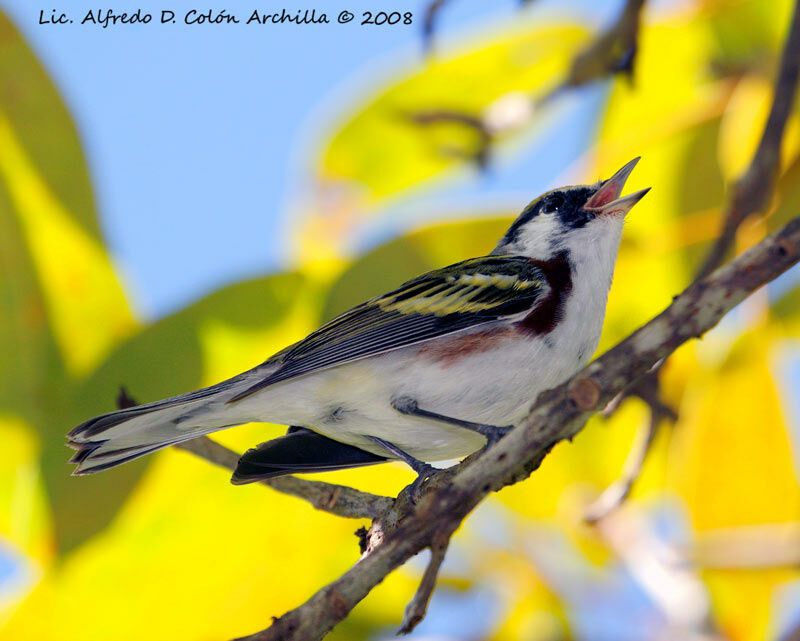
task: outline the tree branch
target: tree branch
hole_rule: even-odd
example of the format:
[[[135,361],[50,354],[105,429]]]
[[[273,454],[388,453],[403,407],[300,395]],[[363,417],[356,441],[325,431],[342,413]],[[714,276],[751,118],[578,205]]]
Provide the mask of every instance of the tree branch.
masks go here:
[[[733,183],[723,219],[723,224],[719,235],[698,272],[697,278],[703,278],[721,264],[734,241],[736,232],[746,218],[767,208],[773,194],[775,181],[779,172],[781,144],[786,123],[794,103],[800,70],[800,0],[794,6],[791,24],[784,48],[775,84],[773,101],[763,134],[749,167],[737,182]]]
[[[310,481],[288,476],[262,480],[261,483],[278,491],[305,500],[317,509],[339,516],[349,518],[376,518],[390,509],[394,502],[392,498],[367,493],[345,486],[316,481]],[[204,436],[174,446],[175,448],[190,452],[214,464],[233,471],[236,467],[240,454]]]
[[[320,590],[304,604],[280,617],[269,628],[244,638],[248,641],[293,640],[312,641],[320,639],[350,612],[352,608],[392,571],[420,551],[433,545],[439,532],[453,532],[468,514],[491,492],[527,478],[539,465],[555,444],[578,433],[588,419],[635,379],[647,373],[651,367],[689,339],[699,337],[716,325],[725,314],[755,290],[787,270],[800,259],[800,217],[706,278],[692,284],[664,311],[615,347],[558,387],[542,393],[526,418],[496,445],[470,457],[458,465],[435,474],[421,487],[419,502],[414,506],[404,490],[390,510],[374,521],[367,535],[366,551],[359,562],[338,579]]]
[[[775,82],[773,102],[760,142],[747,170],[731,187],[724,214],[722,228],[695,277],[695,281],[702,279],[721,264],[734,242],[737,231],[746,218],[767,208],[774,191],[774,184],[780,168],[780,152],[785,126],[794,103],[800,71],[800,0],[796,4]],[[648,404],[651,410],[650,439],[644,442],[643,449],[631,451],[622,476],[604,491],[587,512],[586,519],[591,522],[599,520],[620,505],[627,497],[649,451],[656,429],[662,418],[669,418],[674,422],[678,416],[662,403],[659,396],[659,364],[612,402],[615,410],[627,396],[639,397]]]

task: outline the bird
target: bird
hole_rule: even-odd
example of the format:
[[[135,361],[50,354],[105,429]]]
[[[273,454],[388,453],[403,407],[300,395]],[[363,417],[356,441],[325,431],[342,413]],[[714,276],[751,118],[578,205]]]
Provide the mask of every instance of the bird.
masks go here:
[[[604,181],[549,190],[525,207],[490,253],[422,274],[345,312],[252,369],[204,389],[107,413],[87,420],[68,433],[68,445],[74,449],[75,476],[99,472],[175,444],[243,423],[266,422],[290,426],[286,434],[244,452],[230,481],[243,484],[287,474],[335,470],[398,460],[406,462],[423,479],[435,471],[431,463],[456,460],[497,442],[525,416],[538,394],[563,382],[587,364],[598,345],[626,214],[650,189],[621,196],[627,179],[639,160],[637,156]]]

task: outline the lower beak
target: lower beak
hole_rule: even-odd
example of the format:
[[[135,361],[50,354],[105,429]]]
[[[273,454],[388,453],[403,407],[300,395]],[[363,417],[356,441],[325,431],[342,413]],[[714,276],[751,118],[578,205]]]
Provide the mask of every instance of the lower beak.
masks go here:
[[[598,214],[605,215],[626,215],[633,207],[637,203],[650,191],[649,187],[612,201],[603,206],[598,209]]]
[[[621,193],[630,174],[640,159],[640,157],[636,157],[621,168],[610,178],[603,182],[598,189],[587,201],[583,208],[601,214],[625,215],[648,192],[649,188],[641,190],[624,197],[620,197]]]

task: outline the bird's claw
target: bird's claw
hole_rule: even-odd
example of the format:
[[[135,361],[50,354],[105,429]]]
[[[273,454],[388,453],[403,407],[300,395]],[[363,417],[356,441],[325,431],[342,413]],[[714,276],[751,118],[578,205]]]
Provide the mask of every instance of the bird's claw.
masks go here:
[[[438,469],[428,464],[424,464],[415,469],[418,475],[416,479],[412,483],[407,486],[408,494],[412,504],[417,504],[421,496],[422,489],[425,482],[434,474],[438,471]]]
[[[480,433],[485,437],[487,442],[484,449],[488,449],[498,442],[504,437],[513,429],[514,425],[504,426],[499,426],[483,425]]]

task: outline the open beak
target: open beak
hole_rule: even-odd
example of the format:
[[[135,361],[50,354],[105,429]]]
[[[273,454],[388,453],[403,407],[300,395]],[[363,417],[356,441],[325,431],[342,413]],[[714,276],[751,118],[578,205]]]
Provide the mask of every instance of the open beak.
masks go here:
[[[635,192],[624,197],[620,197],[626,181],[633,169],[641,158],[636,157],[621,168],[610,178],[602,182],[597,191],[588,199],[583,208],[599,215],[617,215],[624,216],[651,189],[648,188]]]

